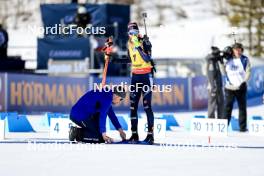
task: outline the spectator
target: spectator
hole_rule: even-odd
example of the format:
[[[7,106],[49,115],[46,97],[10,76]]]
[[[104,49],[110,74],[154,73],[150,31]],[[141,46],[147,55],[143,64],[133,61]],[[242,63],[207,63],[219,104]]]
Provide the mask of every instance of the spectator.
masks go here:
[[[8,38],[8,34],[6,30],[2,27],[2,24],[0,24],[0,59],[4,59],[7,58],[7,54]]]
[[[235,99],[237,100],[239,109],[239,120],[240,132],[246,132],[247,130],[247,81],[249,80],[251,72],[251,66],[249,60],[247,56],[243,55],[243,45],[239,43],[235,43],[232,48],[233,48],[233,57],[229,58],[227,58],[227,62],[224,65],[224,70],[226,74],[225,87],[225,116],[228,120],[228,122],[230,122],[233,106]]]

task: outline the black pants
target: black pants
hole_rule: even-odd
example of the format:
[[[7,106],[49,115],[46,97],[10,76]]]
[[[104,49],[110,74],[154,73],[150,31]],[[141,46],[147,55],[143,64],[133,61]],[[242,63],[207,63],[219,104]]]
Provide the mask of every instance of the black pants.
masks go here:
[[[69,118],[75,123],[82,128],[81,131],[81,138],[83,142],[92,143],[103,143],[105,142],[102,137],[102,134],[100,133],[99,126],[99,119],[100,115],[101,114],[97,113],[80,122],[75,120],[74,116]]]
[[[7,57],[7,47],[0,47],[0,59],[6,59]]]
[[[137,113],[138,109],[138,105],[141,95],[143,95],[143,101],[144,111],[146,112],[147,116],[148,128],[148,132],[153,132],[154,121],[154,117],[151,105],[152,92],[151,90],[153,83],[153,79],[151,74],[133,74],[132,77],[131,83],[130,102],[130,106],[131,128],[132,132],[137,132],[138,120],[138,115]]]
[[[247,85],[244,83],[245,84],[241,85],[239,90],[233,90],[225,89],[225,118],[228,119],[228,123],[230,122],[232,113],[233,105],[236,98],[238,104],[239,110],[239,122],[240,130],[246,130],[247,126],[247,96],[246,98],[247,92]]]
[[[208,118],[215,118],[215,113],[217,110],[217,118],[219,119],[223,119],[224,117],[224,97],[222,88],[220,87],[218,91],[217,89],[215,96],[212,96],[212,95],[211,91],[208,91]]]

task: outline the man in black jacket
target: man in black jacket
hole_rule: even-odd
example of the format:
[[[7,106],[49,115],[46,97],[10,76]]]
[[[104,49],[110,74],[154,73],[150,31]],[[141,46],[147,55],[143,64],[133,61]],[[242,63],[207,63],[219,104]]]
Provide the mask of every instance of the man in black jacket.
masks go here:
[[[220,69],[219,62],[223,62],[220,56],[220,50],[216,47],[212,47],[212,53],[208,54],[206,58],[206,67],[208,82],[208,118],[215,118],[215,111],[217,111],[217,118],[221,119],[223,118],[224,106],[223,88],[222,79],[222,75]]]
[[[6,30],[2,27],[2,24],[0,24],[0,59],[5,59],[7,58],[7,54],[8,38],[8,34]]]

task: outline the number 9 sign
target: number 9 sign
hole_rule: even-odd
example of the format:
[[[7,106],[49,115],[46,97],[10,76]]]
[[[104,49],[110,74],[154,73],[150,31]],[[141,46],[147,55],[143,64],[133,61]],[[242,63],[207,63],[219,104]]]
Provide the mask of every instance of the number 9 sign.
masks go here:
[[[156,139],[160,139],[165,138],[166,134],[166,120],[164,119],[155,119],[154,122],[154,138]],[[140,138],[144,139],[146,137],[148,130],[148,124],[145,118],[143,119],[139,119],[138,126]]]

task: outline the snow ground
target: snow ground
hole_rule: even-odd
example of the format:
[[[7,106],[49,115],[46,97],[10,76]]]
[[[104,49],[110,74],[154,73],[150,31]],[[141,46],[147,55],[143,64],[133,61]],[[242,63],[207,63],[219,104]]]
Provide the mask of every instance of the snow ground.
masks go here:
[[[110,145],[62,144],[56,147],[48,144],[43,144],[35,146],[32,144],[0,144],[0,153],[1,159],[0,161],[1,175],[10,176],[28,176],[33,175],[48,176],[62,175],[66,176],[77,175],[119,175],[123,174],[128,176],[133,175],[197,175],[242,175],[257,175],[262,176],[263,172],[261,168],[263,166],[263,162],[264,149],[244,148],[236,148],[198,147],[167,147],[139,145]],[[222,139],[212,139],[213,142],[222,141],[229,143],[254,143],[264,146],[264,139],[259,137],[250,137],[246,134],[240,134],[236,133],[229,137]],[[191,140],[206,144],[207,140],[205,137],[195,137],[183,132],[172,132],[169,138],[174,141]]]
[[[166,134],[166,138],[161,141],[170,144],[174,144],[174,146],[157,146],[121,144],[112,145],[104,144],[99,145],[83,144],[34,144],[30,143],[18,144],[14,144],[0,143],[0,175],[11,176],[32,176],[30,175],[50,176],[61,175],[65,176],[80,175],[139,175],[182,175],[186,176],[201,175],[217,175],[263,176],[262,165],[263,167],[264,145],[264,137],[251,136],[247,133],[230,132],[227,137],[212,137],[210,143],[208,143],[208,137],[197,136],[193,136],[182,127],[184,121],[179,121],[181,127],[176,128]],[[6,135],[7,140],[40,138],[48,138],[48,133],[43,132],[41,133],[10,133]],[[263,115],[263,111],[264,105],[260,106],[248,108],[249,115]],[[191,117],[195,114],[206,114],[206,112],[197,112],[185,113],[176,113],[180,117],[187,119]],[[109,135],[117,139],[117,133],[109,133]],[[235,110],[234,114],[238,113]]]

